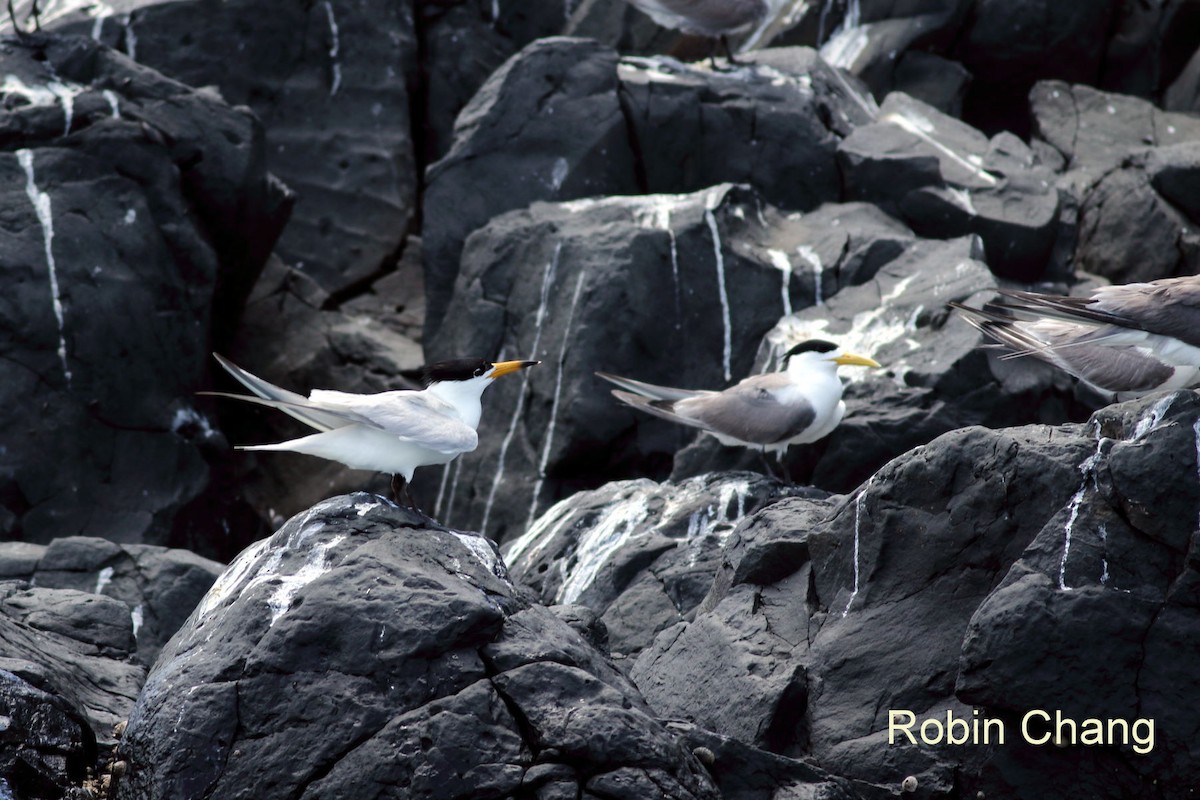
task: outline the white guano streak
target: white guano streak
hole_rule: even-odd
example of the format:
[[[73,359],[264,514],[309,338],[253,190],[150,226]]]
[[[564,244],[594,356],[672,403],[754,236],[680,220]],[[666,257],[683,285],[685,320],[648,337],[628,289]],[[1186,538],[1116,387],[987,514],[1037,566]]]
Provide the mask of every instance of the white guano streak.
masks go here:
[[[481,525],[481,533],[485,534],[496,494],[503,477],[504,467],[508,449],[514,436],[523,411],[530,373],[526,369],[522,375],[522,380],[517,400],[507,433],[502,441],[497,463],[496,472],[488,496]],[[559,241],[556,245],[553,256],[547,264],[543,274],[539,305],[535,321],[535,334],[530,354],[536,359],[541,338],[544,320],[549,299],[549,294],[557,269],[563,243]]]
[[[859,559],[860,551],[860,535],[862,511],[862,501],[866,491],[866,486],[855,499],[853,546],[853,585],[851,594],[842,613],[842,618],[846,617],[859,591],[860,577]]]
[[[329,93],[331,97],[337,94],[342,78],[339,57],[340,44],[339,39],[339,31],[331,1],[326,0],[323,4],[326,12],[331,38],[329,53],[332,75],[331,87]]]
[[[811,247],[807,245],[802,245],[797,248],[797,252],[799,256],[809,263],[813,270],[814,294],[814,304],[818,306],[823,305],[822,281],[823,273],[823,265],[819,254]]]
[[[39,190],[36,185],[33,152],[27,149],[19,149],[16,154],[27,178],[26,193],[33,205],[43,233],[44,248],[48,271],[52,303],[58,327],[58,354],[68,386],[71,386],[72,374],[67,363],[64,314],[52,247],[54,233],[51,200],[48,194]]]
[[[881,121],[892,123],[922,140],[989,185],[997,184],[997,179],[984,169],[937,140],[925,130],[923,126],[909,117],[897,112],[891,112],[883,117]]]
[[[781,297],[784,317],[793,312],[790,297],[790,281],[792,273],[792,264],[786,253],[771,248],[767,251],[772,264],[782,272]]]
[[[555,602],[559,604],[570,604],[578,601],[584,591],[591,586],[601,569],[618,550],[633,537],[638,528],[650,515],[647,488],[637,487],[628,497],[616,502],[605,510],[593,526],[580,536],[576,550],[576,563],[557,593]]]
[[[525,528],[527,529],[532,525],[539,498],[544,481],[552,446],[560,402],[565,359],[574,317],[586,273],[581,270],[577,279],[557,361],[556,377],[549,421],[538,467],[538,477],[533,490]]]
[[[721,241],[715,218],[711,208],[705,208],[705,218],[712,236],[718,281],[719,295],[723,317],[723,367],[725,380],[729,381],[732,377],[731,368],[731,318],[729,301],[727,291],[723,256],[721,246]]]

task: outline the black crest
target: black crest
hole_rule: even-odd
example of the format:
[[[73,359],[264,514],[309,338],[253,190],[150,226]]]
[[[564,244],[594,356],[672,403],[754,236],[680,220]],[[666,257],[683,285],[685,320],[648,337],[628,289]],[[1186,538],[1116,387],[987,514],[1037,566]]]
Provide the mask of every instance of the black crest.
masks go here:
[[[811,352],[826,353],[831,352],[837,349],[837,345],[826,340],[814,339],[810,339],[796,345],[784,354],[784,358],[786,358],[802,352]]]
[[[434,383],[448,381],[461,381],[481,376],[493,367],[493,363],[487,360],[479,358],[467,358],[442,361],[424,365],[416,371],[423,386],[428,387]]]

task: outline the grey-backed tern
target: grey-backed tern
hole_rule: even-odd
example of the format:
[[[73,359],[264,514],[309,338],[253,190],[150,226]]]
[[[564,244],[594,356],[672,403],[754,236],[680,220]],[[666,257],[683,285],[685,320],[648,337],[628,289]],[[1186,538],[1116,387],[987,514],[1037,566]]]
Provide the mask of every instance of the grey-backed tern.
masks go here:
[[[667,420],[700,429],[727,446],[741,446],[765,452],[779,452],[794,444],[814,442],[828,435],[841,421],[845,413],[842,383],[837,374],[838,366],[880,367],[873,359],[843,351],[830,341],[811,339],[792,347],[785,355],[787,365],[785,371],[751,376],[722,391],[687,390],[654,385],[601,372],[595,374],[621,388],[612,391],[613,395],[626,404]]]
[[[214,392],[208,393],[277,408],[320,432],[275,444],[240,446],[242,450],[299,452],[335,461],[354,469],[385,472],[393,475],[392,489],[398,501],[402,488],[415,509],[408,486],[417,467],[444,464],[477,447],[482,395],[495,379],[541,362],[535,361],[490,362],[484,359],[462,359],[439,362],[420,368],[423,390],[396,390],[370,394],[358,394],[327,390],[313,390],[308,397],[275,386],[215,354],[220,364],[255,396]]]
[[[1033,356],[1062,369],[1110,399],[1128,399],[1159,391],[1190,387],[1200,383],[1200,275],[1101,287],[1085,297],[1061,296],[1011,290],[999,290],[1002,299],[978,309],[955,303],[949,304],[984,335],[1012,350],[1005,358]]]

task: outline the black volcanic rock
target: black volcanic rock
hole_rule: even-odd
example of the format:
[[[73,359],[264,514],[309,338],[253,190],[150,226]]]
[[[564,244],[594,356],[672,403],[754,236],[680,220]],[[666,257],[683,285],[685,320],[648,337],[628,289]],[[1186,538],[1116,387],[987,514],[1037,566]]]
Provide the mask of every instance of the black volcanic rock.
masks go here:
[[[71,9],[44,24],[50,30],[88,36],[124,51],[131,58],[178,81],[197,87],[212,87],[230,106],[248,106],[265,125],[265,147],[261,153],[267,167],[298,193],[291,221],[280,237],[277,251],[287,262],[301,267],[328,291],[345,290],[390,265],[401,250],[416,212],[417,176],[408,85],[414,73],[417,48],[411,0],[393,3],[338,0],[281,4],[268,13],[246,0],[218,3],[117,0],[100,7]]]
[[[112,745],[114,724],[126,718],[146,677],[146,669],[134,661],[134,640],[131,616],[125,604],[111,597],[73,590],[36,587],[17,581],[0,582],[0,670],[10,673],[58,700],[47,701],[51,707],[65,707],[88,728],[81,736],[94,747],[96,742]]]
[[[183,623],[224,568],[221,564],[184,550],[133,544],[119,545],[107,540],[88,537],[61,537],[46,546],[14,542],[0,543],[0,578],[23,580],[39,587],[87,592],[117,600],[124,604],[125,628],[130,628],[137,644],[135,657],[147,668],[154,662],[160,649]]]
[[[1028,282],[1043,279],[1057,232],[1058,195],[1052,173],[1021,140],[1009,134],[999,134],[991,139],[962,122],[898,91],[887,96],[873,124],[860,126],[839,143],[838,150],[848,199],[872,202],[905,220],[920,235],[944,239],[975,233],[984,241],[989,265],[998,275]]]
[[[683,64],[671,57],[618,59],[616,52],[585,39],[553,38],[532,43],[497,70],[463,112],[456,125],[455,143],[445,158],[430,167],[423,211],[429,335],[437,331],[445,314],[467,236],[498,215],[540,201],[566,200],[604,195],[691,192],[725,182],[751,183],[769,202],[792,210],[806,210],[839,197],[840,184],[835,156],[837,137],[869,119],[875,105],[852,80],[825,64],[811,49],[789,48],[757,54],[732,71]]]
[[[787,485],[754,473],[723,473],[702,476],[675,484],[659,484],[646,480],[614,482],[595,490],[577,493],[557,504],[503,551],[514,579],[536,591],[542,603],[580,603],[596,612],[607,633],[608,646],[614,654],[634,657],[661,630],[689,616],[708,592],[726,540],[742,518],[781,498],[800,495],[820,497],[821,491]]]
[[[166,78],[87,39],[38,37],[0,44],[0,69],[5,73],[8,108],[0,123],[8,151],[0,159],[9,228],[1,249],[6,300],[0,307],[0,376],[6,456],[0,484],[6,536],[39,542],[77,533],[122,541],[185,544],[202,551],[219,538],[220,519],[233,519],[239,507],[235,493],[215,488],[214,468],[221,439],[192,397],[205,384],[214,318],[226,319],[242,302],[287,215],[287,195],[265,172],[262,130],[252,115]]]
[[[1192,204],[1182,198],[1173,176],[1187,174],[1186,149],[1200,141],[1200,121],[1193,115],[1163,112],[1145,100],[1047,80],[1036,85],[1029,96],[1038,136],[1058,151],[1064,159],[1066,170],[1057,182],[1065,201],[1060,218],[1061,236],[1073,243],[1072,258],[1080,268],[1119,283],[1193,273],[1200,268],[1200,240],[1185,214]],[[1182,158],[1183,171],[1168,171],[1166,165]]]
[[[701,766],[672,734],[652,718],[634,686],[573,630],[548,610],[519,599],[491,542],[478,535],[425,526],[417,516],[368,494],[337,497],[315,506],[239,556],[159,658],[136,705],[118,753],[130,764],[117,798],[313,796],[317,797],[474,797],[581,796],[587,786],[627,787],[602,796],[714,799],[719,796]]]
[[[529,45],[494,72],[457,118],[453,146],[443,159],[429,167],[423,202],[427,305],[426,331],[433,334],[441,324],[457,274],[460,254],[466,236],[502,212],[524,207],[533,201],[636,192],[633,158],[617,96],[617,53],[586,39],[550,38]]]
[[[63,797],[71,787],[79,785],[96,758],[97,750],[95,739],[87,725],[69,704],[60,697],[42,690],[6,668],[0,668],[0,709],[4,722],[0,735],[0,790],[9,798],[42,798]]]
[[[1103,409],[1086,425],[954,431],[891,462],[852,495],[828,500],[784,499],[749,517],[731,536],[711,591],[694,620],[666,629],[639,657],[630,673],[657,712],[786,756],[811,758],[826,770],[885,790],[905,775],[917,776],[922,792],[996,796],[1044,793],[1048,774],[1072,774],[1060,797],[1140,797],[1152,783],[1163,796],[1182,796],[1197,779],[1197,763],[1174,742],[1193,741],[1196,717],[1181,699],[1200,689],[1195,650],[1200,566],[1194,558],[1200,488],[1196,461],[1200,398],[1177,392]],[[1030,746],[1019,740],[1019,720],[1028,710],[1045,708],[1083,717],[1152,717],[1157,743],[1149,754],[1132,754],[1130,747]],[[909,708],[919,717],[972,716],[972,709],[1008,722],[1007,742],[988,746],[888,746],[888,710]]]

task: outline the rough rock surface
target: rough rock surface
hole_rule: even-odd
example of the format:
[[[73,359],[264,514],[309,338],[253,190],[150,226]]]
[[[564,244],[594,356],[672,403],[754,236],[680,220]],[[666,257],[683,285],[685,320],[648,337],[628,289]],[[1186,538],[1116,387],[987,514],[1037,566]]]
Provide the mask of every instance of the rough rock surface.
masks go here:
[[[786,496],[822,496],[822,491],[788,485],[753,473],[723,473],[703,476],[674,484],[658,484],[645,479],[609,483],[597,490],[576,493],[549,510],[503,551],[513,579],[534,589],[543,604],[581,604],[595,611],[607,634],[607,643],[614,656],[635,656],[660,630],[688,617],[708,592],[726,539],[741,519],[766,505]]]
[[[295,209],[276,251],[289,263],[303,269],[327,291],[344,291],[389,266],[401,252],[416,210],[417,170],[411,132],[409,85],[417,50],[410,0],[392,3],[369,0],[336,0],[283,4],[266,13],[247,0],[218,3],[117,0],[99,7],[69,6],[42,23],[50,30],[93,37],[143,64],[187,85],[213,87],[231,106],[247,106],[266,126],[265,165],[298,194]]]
[[[874,105],[855,85],[804,48],[759,55],[734,71],[717,71],[669,59],[619,59],[616,52],[588,40],[557,38],[537,41],[513,57],[490,78],[457,120],[454,144],[445,158],[430,167],[423,211],[429,334],[438,331],[446,311],[466,236],[497,216],[537,201],[565,200],[602,195],[690,192],[726,182],[752,182],[767,200],[784,208],[806,210],[839,197],[835,130],[842,133],[867,118]]]
[[[912,774],[929,797],[982,792],[989,797],[1037,793],[1049,770],[1073,775],[1063,797],[1140,796],[1151,783],[1166,796],[1183,796],[1197,779],[1197,763],[1182,743],[1196,740],[1195,717],[1179,699],[1200,690],[1194,655],[1200,616],[1197,612],[1196,518],[1200,497],[1196,447],[1200,398],[1179,392],[1103,409],[1086,425],[955,431],[894,460],[853,495],[829,500],[785,499],[748,518],[732,535],[712,590],[695,619],[667,629],[639,657],[630,673],[658,712],[784,755],[810,757],[824,769],[883,789]],[[1115,747],[1026,745],[1019,740],[1019,719],[1031,709],[1061,709],[1073,718],[1154,718],[1156,746],[1148,754],[1133,753],[1134,740]],[[987,747],[887,745],[889,709],[910,709],[918,716],[972,716],[972,710],[1007,721],[1009,738]]]
[[[492,544],[478,535],[425,526],[416,516],[370,495],[339,496],[312,508],[239,556],[163,653],[140,696],[119,751],[130,765],[118,798],[237,797],[520,797],[718,798],[719,794],[700,765],[675,736],[652,718],[633,685],[565,623],[545,608],[520,600]]]
[[[95,594],[122,601],[134,640],[137,660],[147,668],[153,663],[162,647],[188,617],[224,568],[220,563],[197,556],[189,551],[148,545],[119,545],[104,539],[88,537],[61,537],[46,546],[14,542],[0,543],[0,579],[25,581],[40,588],[65,589]]]
[[[0,43],[0,65],[8,108],[0,122],[7,150],[0,157],[7,223],[0,251],[6,300],[0,305],[0,385],[3,398],[0,426],[6,431],[5,462],[0,477],[1,529],[6,536],[41,542],[68,534],[96,535],[118,541],[184,544],[206,552],[219,537],[220,520],[236,516],[237,494],[214,484],[212,460],[217,460],[221,436],[195,407],[194,392],[205,384],[213,320],[240,306],[287,214],[286,196],[264,170],[262,130],[253,116],[138,65],[86,39],[36,38]]]
[[[134,662],[133,626],[127,606],[119,600],[88,592],[37,587],[17,581],[0,582],[0,673],[7,672],[55,699],[45,699],[49,707],[69,710],[75,719],[85,724],[79,740],[94,749],[96,742],[112,745],[114,724],[126,718],[146,677],[145,667]],[[7,732],[13,741],[28,740],[36,731],[30,728],[13,728]]]
[[[1059,222],[1065,236],[1073,240],[1073,260],[1080,268],[1119,283],[1196,273],[1200,268],[1200,238],[1187,215],[1194,203],[1181,197],[1181,187],[1171,181],[1179,174],[1166,166],[1180,160],[1187,175],[1187,149],[1200,141],[1200,119],[1192,115],[1163,112],[1144,100],[1097,91],[1089,87],[1046,81],[1035,86],[1029,98],[1038,136],[1058,152],[1066,165],[1057,183],[1067,202]]]

